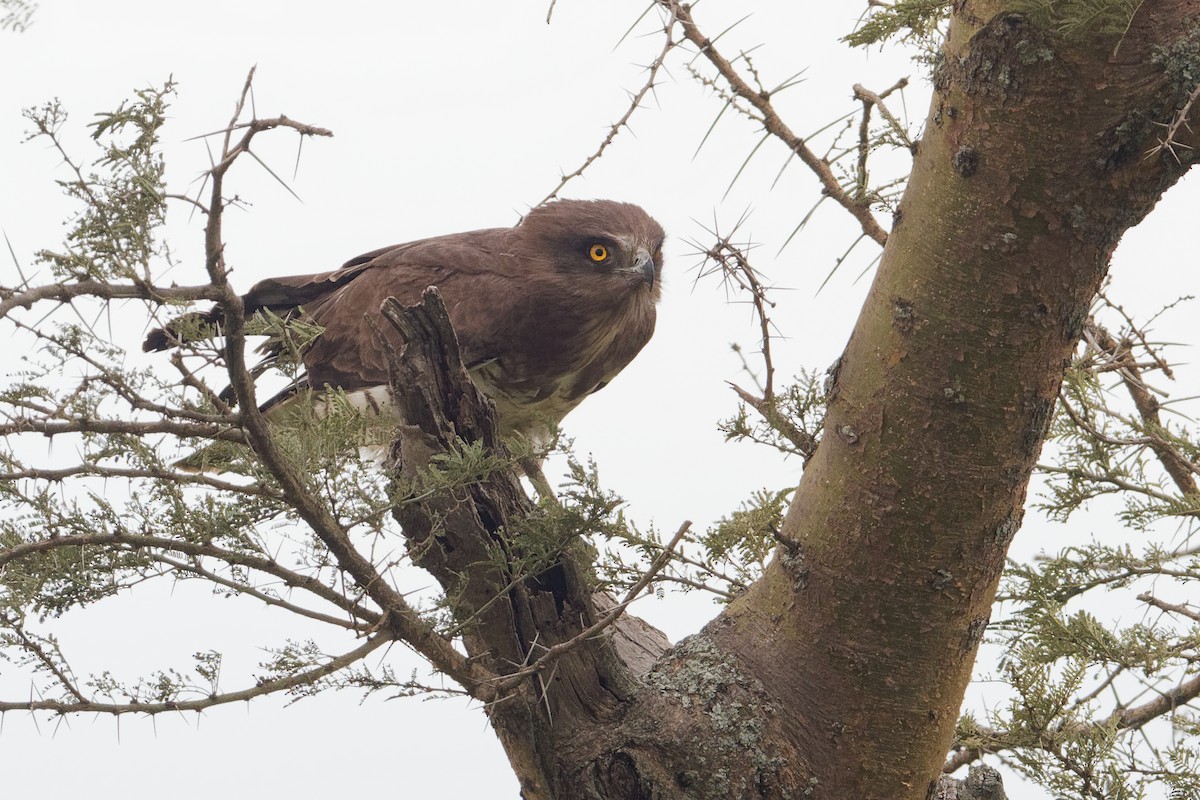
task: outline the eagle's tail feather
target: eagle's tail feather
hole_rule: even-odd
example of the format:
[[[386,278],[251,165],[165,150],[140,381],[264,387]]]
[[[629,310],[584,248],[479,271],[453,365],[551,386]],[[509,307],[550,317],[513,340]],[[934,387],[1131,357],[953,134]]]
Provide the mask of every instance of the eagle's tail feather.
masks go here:
[[[150,352],[167,350],[188,342],[198,341],[219,335],[219,324],[225,314],[218,305],[213,308],[202,312],[188,312],[149,332],[143,342],[143,352]]]

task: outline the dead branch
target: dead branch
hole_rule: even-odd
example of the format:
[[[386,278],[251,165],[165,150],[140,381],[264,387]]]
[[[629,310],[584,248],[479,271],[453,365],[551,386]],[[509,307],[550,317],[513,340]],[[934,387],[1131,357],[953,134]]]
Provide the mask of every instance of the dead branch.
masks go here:
[[[1142,379],[1142,374],[1132,353],[1131,342],[1118,342],[1101,326],[1093,324],[1088,327],[1088,333],[1098,350],[1102,352],[1119,368],[1118,373],[1140,416],[1143,428],[1147,433],[1147,444],[1154,453],[1182,495],[1195,495],[1199,490],[1195,477],[1198,467],[1184,457],[1170,441],[1157,433],[1164,430],[1159,413],[1160,404],[1152,395]]]
[[[507,675],[497,683],[497,691],[504,692],[516,687],[522,680],[545,670],[557,659],[568,653],[614,624],[624,614],[628,607],[671,561],[675,550],[692,525],[689,519],[682,524],[672,538],[655,557],[639,579],[627,592],[621,601],[595,622],[569,639],[544,649],[544,654],[521,670]]]

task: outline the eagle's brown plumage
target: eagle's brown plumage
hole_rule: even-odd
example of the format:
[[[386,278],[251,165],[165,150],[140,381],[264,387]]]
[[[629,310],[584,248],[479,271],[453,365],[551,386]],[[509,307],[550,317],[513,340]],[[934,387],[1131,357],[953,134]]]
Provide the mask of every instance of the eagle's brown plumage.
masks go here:
[[[553,429],[585,396],[607,384],[639,352],[653,334],[664,238],[663,228],[639,207],[621,202],[560,200],[533,210],[516,226],[459,233],[382,248],[352,259],[336,271],[267,279],[253,286],[244,297],[247,315],[265,309],[281,315],[298,314],[324,329],[303,354],[307,384],[313,388],[336,387],[351,393],[366,389],[378,400],[387,381],[387,346],[378,337],[393,338],[396,333],[380,319],[379,308],[389,295],[408,305],[417,302],[426,286],[438,286],[461,344],[462,356],[478,386],[496,402],[501,429],[539,436]],[[143,344],[145,350],[160,350],[179,344],[179,330],[196,325],[173,324],[152,332]],[[200,320],[216,324],[224,313],[218,308],[200,315]],[[264,405],[277,405],[297,386]]]

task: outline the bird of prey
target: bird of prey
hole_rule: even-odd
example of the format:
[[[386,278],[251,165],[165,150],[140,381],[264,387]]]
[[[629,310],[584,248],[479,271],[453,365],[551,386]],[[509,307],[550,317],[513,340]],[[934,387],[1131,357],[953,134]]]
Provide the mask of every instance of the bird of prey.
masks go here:
[[[390,296],[407,305],[417,302],[426,288],[437,285],[459,339],[463,360],[477,386],[495,402],[501,434],[517,432],[544,442],[572,408],[613,379],[647,343],[654,330],[662,264],[663,228],[637,205],[605,200],[559,200],[531,210],[516,226],[457,233],[382,248],[357,256],[335,271],[266,279],[254,285],[243,298],[247,316],[264,311],[314,324],[322,330],[302,353],[305,376],[262,406],[267,415],[301,390],[340,389],[362,406],[379,411],[388,405],[388,348],[398,347],[397,333],[381,318],[380,305]],[[188,315],[150,333],[143,344],[146,351],[169,349],[207,329],[210,336],[223,317],[222,308]],[[268,361],[280,351],[278,341],[263,346]]]

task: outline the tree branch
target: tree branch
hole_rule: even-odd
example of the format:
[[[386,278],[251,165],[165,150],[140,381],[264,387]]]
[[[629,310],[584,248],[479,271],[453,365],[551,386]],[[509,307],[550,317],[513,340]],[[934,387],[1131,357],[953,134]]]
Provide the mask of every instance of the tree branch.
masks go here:
[[[817,176],[825,193],[850,213],[860,224],[864,234],[881,246],[886,242],[888,235],[875,219],[868,204],[850,196],[841,186],[826,160],[820,157],[810,149],[804,140],[793,132],[778,115],[770,101],[770,92],[756,90],[745,81],[737,70],[715,47],[712,41],[699,30],[690,13],[691,7],[676,0],[655,0],[682,25],[685,38],[693,43],[715,68],[729,85],[734,94],[747,102],[761,114],[764,128],[781,141]]]
[[[278,127],[289,127],[305,135],[330,135],[328,131],[282,117],[238,123],[250,91],[255,70],[251,69],[229,126],[224,131],[224,144],[218,163],[207,172],[211,180],[209,213],[205,230],[206,267],[224,314],[225,358],[231,389],[242,412],[246,437],[255,452],[280,485],[283,496],[329,550],[341,570],[351,577],[384,611],[384,619],[393,636],[405,640],[437,668],[473,692],[490,676],[457,651],[397,592],[356,548],[336,518],[308,487],[276,445],[267,422],[257,405],[254,382],[245,361],[245,318],[243,301],[228,282],[222,233],[225,175],[241,154],[247,153],[256,134]],[[234,130],[246,131],[236,144],[231,144]]]
[[[289,570],[270,558],[225,549],[209,544],[122,532],[120,533],[58,536],[33,542],[26,542],[0,550],[0,570],[10,563],[27,556],[68,547],[106,546],[121,545],[135,549],[154,548],[200,557],[210,557],[232,565],[243,566],[278,578],[291,587],[305,590],[360,619],[367,625],[378,625],[383,618],[379,612],[361,606],[312,577]]]
[[[665,43],[661,51],[646,69],[648,73],[645,83],[637,93],[632,95],[629,107],[624,113],[610,128],[609,132],[599,146],[580,166],[570,173],[562,175],[559,184],[536,205],[540,206],[558,197],[559,192],[574,178],[582,176],[585,170],[602,156],[623,127],[629,127],[628,123],[647,95],[655,87],[657,75],[669,53],[677,44],[673,37],[675,20],[671,19],[664,26]]]
[[[388,635],[376,635],[367,639],[358,647],[315,668],[290,676],[262,682],[253,687],[234,692],[215,694],[196,700],[174,700],[152,703],[135,702],[123,703],[107,703],[83,699],[73,702],[50,700],[33,700],[21,702],[0,702],[0,713],[11,711],[47,711],[59,714],[78,713],[90,713],[118,715],[132,713],[151,715],[171,711],[203,711],[220,705],[244,701],[311,684],[361,660],[378,648],[393,641]]]

